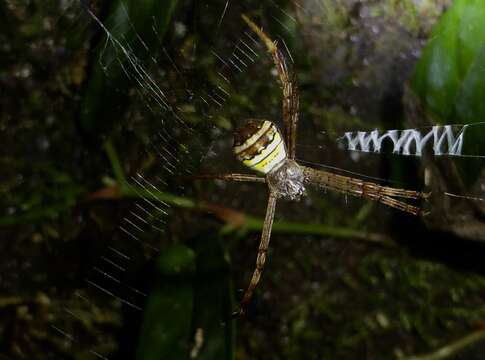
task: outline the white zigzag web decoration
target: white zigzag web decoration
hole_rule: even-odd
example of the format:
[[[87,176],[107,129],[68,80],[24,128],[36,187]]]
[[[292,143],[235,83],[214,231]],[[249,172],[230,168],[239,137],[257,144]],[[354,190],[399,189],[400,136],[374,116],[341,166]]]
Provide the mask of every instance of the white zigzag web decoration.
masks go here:
[[[398,154],[412,156],[421,156],[426,145],[432,144],[433,155],[438,156],[444,155],[453,156],[462,156],[462,151],[465,131],[469,125],[463,125],[458,131],[454,132],[453,129],[454,125],[445,125],[443,126],[433,126],[429,132],[424,135],[417,129],[393,130],[388,130],[382,133],[377,129],[370,132],[359,131],[355,132],[345,132],[344,136],[337,140],[347,140],[346,149],[352,151],[356,151],[380,153],[383,144],[386,140],[391,142],[393,146],[393,153]]]

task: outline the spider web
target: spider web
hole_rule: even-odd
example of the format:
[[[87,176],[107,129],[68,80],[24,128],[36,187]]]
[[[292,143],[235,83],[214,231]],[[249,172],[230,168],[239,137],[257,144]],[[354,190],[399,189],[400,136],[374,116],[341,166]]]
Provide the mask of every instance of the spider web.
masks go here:
[[[122,311],[136,314],[122,317],[141,316],[148,294],[137,278],[142,266],[160,254],[161,246],[166,246],[167,230],[176,222],[177,212],[174,208],[195,208],[196,204],[185,196],[184,178],[199,171],[200,163],[215,158],[218,162],[218,154],[231,152],[227,140],[231,135],[226,131],[237,125],[237,120],[228,120],[223,113],[225,104],[232,100],[232,96],[240,97],[234,87],[258,61],[263,51],[255,36],[241,26],[239,32],[230,40],[222,38],[225,47],[213,45],[208,38],[192,43],[182,20],[173,19],[173,36],[181,38],[181,48],[186,40],[190,46],[181,51],[166,48],[154,20],[151,35],[158,39],[160,50],[156,51],[147,45],[148,41],[137,29],[129,14],[129,7],[121,3],[114,11],[116,15],[102,20],[90,7],[80,7],[87,15],[81,17],[98,29],[101,38],[96,66],[115,86],[113,91],[135,92],[142,105],[129,111],[130,117],[123,126],[132,130],[131,137],[142,142],[142,155],[134,155],[149,163],[144,170],[134,169],[123,176],[127,166],[113,166],[118,180],[116,187],[110,186],[93,194],[92,199],[112,198],[119,191],[126,196],[137,199],[124,213],[120,222],[118,234],[101,249],[99,257],[92,259],[93,266],[84,279],[85,289],[80,289],[73,294],[76,303],[82,302],[93,313],[112,307],[109,313]],[[63,309],[68,318],[66,326],[52,325],[52,330],[65,339],[67,346],[104,359],[120,349],[103,349],[103,343],[113,343],[108,335],[99,332],[89,348],[85,348],[85,331],[76,322],[95,321],[88,315],[66,305]],[[218,11],[217,22],[207,26],[212,27],[216,40],[220,39],[221,26],[231,10],[228,2],[221,2],[207,11]],[[106,144],[112,162],[123,164],[123,159],[117,154],[116,145],[110,142]],[[116,88],[116,73],[120,73],[133,84],[128,88]],[[204,61],[211,62],[211,78],[204,78],[204,71],[197,68]],[[124,26],[130,29],[125,34],[120,30]]]

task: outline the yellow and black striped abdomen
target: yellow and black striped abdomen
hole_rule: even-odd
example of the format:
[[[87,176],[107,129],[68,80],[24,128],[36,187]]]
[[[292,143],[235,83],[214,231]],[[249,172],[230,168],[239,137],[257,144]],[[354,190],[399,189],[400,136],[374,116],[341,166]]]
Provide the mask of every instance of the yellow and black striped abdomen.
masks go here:
[[[269,121],[265,120],[249,120],[244,126],[236,131],[234,139],[234,144],[233,148],[234,152],[240,161],[245,165],[255,170],[266,174],[275,168],[284,161],[287,157],[284,141],[276,125]]]

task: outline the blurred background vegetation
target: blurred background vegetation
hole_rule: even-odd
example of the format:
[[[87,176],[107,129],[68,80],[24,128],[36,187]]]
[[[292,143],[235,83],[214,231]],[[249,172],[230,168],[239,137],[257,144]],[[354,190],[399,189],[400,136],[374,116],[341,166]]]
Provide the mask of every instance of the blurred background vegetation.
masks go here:
[[[485,28],[480,25],[485,13],[483,1],[371,0],[232,1],[118,0],[89,2],[25,0],[0,2],[0,107],[1,160],[0,269],[0,358],[37,359],[188,359],[484,359],[485,285],[485,235],[483,202],[444,198],[443,191],[465,194],[483,194],[483,159],[400,158],[389,154],[352,156],[327,139],[329,134],[378,128],[388,129],[451,123],[474,123],[483,119]],[[301,159],[383,178],[400,187],[431,190],[434,195],[426,205],[431,211],[429,218],[415,218],[357,199],[313,190],[301,203],[279,203],[266,270],[246,317],[232,321],[230,316],[253,270],[266,199],[264,186],[190,181],[186,175],[242,170],[230,154],[231,130],[247,116],[280,120],[281,93],[264,50],[241,72],[233,69],[227,90],[231,93],[222,106],[207,106],[199,97],[220,84],[221,60],[228,59],[247,30],[239,15],[248,14],[291,52],[300,84],[301,116],[297,152]],[[124,231],[137,204],[158,203],[144,218],[146,224],[136,241]],[[484,154],[483,132],[474,131],[470,138],[474,152]],[[166,111],[154,95],[154,83],[177,113]],[[443,347],[452,351],[445,356],[432,352]],[[109,39],[93,15],[111,32]],[[142,187],[145,178],[158,188]],[[139,78],[141,68],[150,76]]]

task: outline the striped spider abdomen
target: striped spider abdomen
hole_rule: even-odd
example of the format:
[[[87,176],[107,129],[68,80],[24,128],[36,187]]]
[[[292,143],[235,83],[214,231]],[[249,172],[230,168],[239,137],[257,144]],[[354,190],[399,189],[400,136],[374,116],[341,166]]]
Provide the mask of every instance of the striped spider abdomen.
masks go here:
[[[242,127],[236,130],[234,137],[234,141],[233,150],[238,159],[245,165],[252,169],[262,173],[267,174],[281,165],[287,158],[287,154],[283,138],[275,124],[267,120],[259,120],[251,119]]]

